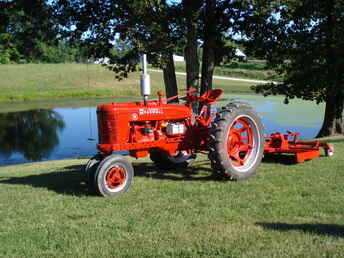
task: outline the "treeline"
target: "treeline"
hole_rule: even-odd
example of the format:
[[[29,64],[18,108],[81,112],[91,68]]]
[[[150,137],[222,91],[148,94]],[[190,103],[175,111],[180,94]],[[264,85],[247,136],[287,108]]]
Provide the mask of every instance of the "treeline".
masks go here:
[[[20,64],[31,63],[58,63],[75,62],[80,63],[87,62],[88,56],[87,49],[83,48],[79,46],[73,46],[63,42],[59,42],[55,45],[49,45],[42,42],[37,42],[36,48],[37,52],[33,55],[28,55],[24,52],[20,51],[20,49],[15,46],[11,48],[4,48],[2,42],[0,38],[0,64],[5,64],[16,63]]]
[[[17,0],[13,1],[0,1],[0,64],[17,63],[50,63],[73,62],[81,62],[87,60],[87,50],[79,44],[71,41],[62,34],[58,22],[55,10],[48,2],[40,0]]]

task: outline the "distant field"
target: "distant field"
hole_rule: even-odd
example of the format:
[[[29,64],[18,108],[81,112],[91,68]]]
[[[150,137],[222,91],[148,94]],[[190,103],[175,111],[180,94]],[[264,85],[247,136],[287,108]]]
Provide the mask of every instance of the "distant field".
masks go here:
[[[232,63],[230,64],[225,64],[221,66],[216,66],[214,73],[216,75],[232,77],[238,78],[251,79],[273,81],[278,81],[280,78],[274,71],[267,69],[265,63]],[[185,63],[181,62],[175,62],[176,71],[185,72]]]
[[[0,167],[0,257],[174,257],[286,257],[344,257],[344,182],[343,178],[344,164],[344,137],[330,139],[335,145],[335,155],[329,158],[325,157],[300,164],[293,164],[288,157],[265,160],[255,176],[243,181],[233,182],[217,181],[212,177],[208,159],[203,155],[199,155],[195,163],[188,169],[165,171],[158,171],[148,159],[133,160],[135,171],[134,183],[127,193],[120,196],[105,198],[89,195],[86,186],[81,180],[80,172],[87,160],[64,160]]]
[[[73,98],[90,98],[122,96],[139,96],[139,73],[132,73],[129,78],[121,81],[116,80],[113,73],[98,65],[72,64],[30,64],[16,65],[0,65],[0,101],[20,101],[44,99]],[[223,88],[226,92],[241,93],[253,93],[250,89],[253,83],[214,80],[214,88]],[[162,74],[158,73],[151,73],[152,96],[158,90],[164,90]],[[177,76],[179,89],[185,89],[185,76]]]

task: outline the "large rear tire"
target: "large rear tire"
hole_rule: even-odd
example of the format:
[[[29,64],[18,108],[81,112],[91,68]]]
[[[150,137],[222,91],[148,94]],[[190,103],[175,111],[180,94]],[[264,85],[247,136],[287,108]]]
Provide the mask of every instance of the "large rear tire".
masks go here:
[[[120,194],[126,192],[129,188],[132,182],[134,174],[134,170],[132,164],[124,157],[120,155],[110,155],[102,160],[97,169],[95,173],[94,180],[94,185],[97,193],[100,195],[105,197]]]
[[[209,157],[215,175],[232,180],[238,180],[247,178],[256,173],[256,169],[260,165],[264,151],[264,129],[260,118],[256,112],[248,105],[244,103],[235,103],[235,102],[223,107],[221,111],[217,113],[216,117],[212,124],[211,134],[209,148]]]
[[[183,151],[181,151],[175,156],[169,156],[162,152],[158,151],[153,151],[151,152],[150,153],[150,157],[157,167],[161,169],[162,169],[185,168],[192,164],[195,159],[196,159],[196,155],[194,154],[189,154]]]

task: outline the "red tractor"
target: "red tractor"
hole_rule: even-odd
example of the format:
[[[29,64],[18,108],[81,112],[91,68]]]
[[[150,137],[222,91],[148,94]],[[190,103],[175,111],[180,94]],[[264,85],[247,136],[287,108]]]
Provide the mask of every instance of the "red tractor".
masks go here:
[[[134,174],[133,166],[124,156],[111,153],[122,151],[128,151],[130,156],[137,158],[149,156],[159,169],[167,169],[178,167],[185,167],[191,164],[196,157],[197,153],[208,153],[214,175],[233,180],[245,179],[254,174],[261,161],[264,151],[264,137],[261,119],[251,107],[244,103],[236,102],[230,103],[215,112],[211,107],[222,95],[222,90],[217,89],[208,91],[197,97],[195,89],[188,90],[184,96],[177,96],[167,99],[158,91],[158,100],[147,100],[150,93],[149,77],[146,70],[145,54],[143,58],[143,75],[141,75],[141,90],[144,100],[137,102],[104,104],[97,107],[99,142],[97,146],[99,153],[90,159],[85,168],[85,175],[90,186],[95,188],[96,192],[103,196],[109,196],[122,193],[128,190],[132,182]],[[166,104],[177,97],[184,104]],[[193,103],[199,103],[198,113],[193,112]]]

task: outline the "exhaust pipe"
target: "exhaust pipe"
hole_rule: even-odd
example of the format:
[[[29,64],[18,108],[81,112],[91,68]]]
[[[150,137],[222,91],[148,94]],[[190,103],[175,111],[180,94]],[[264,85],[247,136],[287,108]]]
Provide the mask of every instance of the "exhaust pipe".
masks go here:
[[[141,95],[143,96],[144,104],[145,105],[147,105],[148,97],[150,95],[151,91],[150,82],[150,77],[148,73],[147,75],[147,58],[146,54],[143,54],[141,57],[141,61],[142,73],[140,77],[140,81]]]

